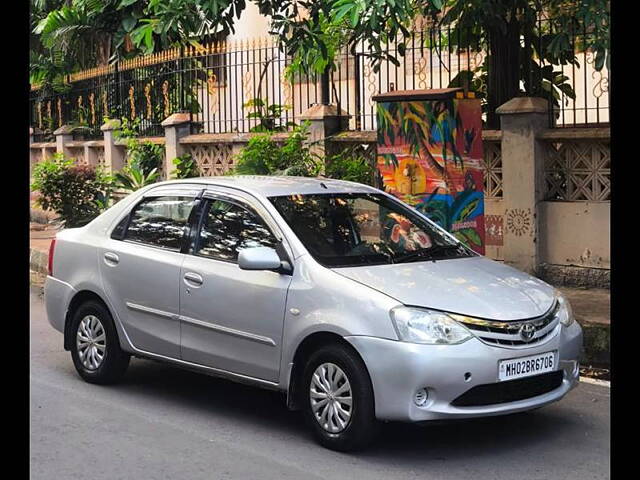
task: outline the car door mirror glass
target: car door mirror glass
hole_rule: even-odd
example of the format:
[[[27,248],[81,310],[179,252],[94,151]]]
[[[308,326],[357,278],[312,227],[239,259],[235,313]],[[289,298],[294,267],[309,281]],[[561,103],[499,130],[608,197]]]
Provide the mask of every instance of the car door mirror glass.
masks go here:
[[[275,249],[268,247],[253,247],[244,249],[239,252],[238,259],[238,264],[241,270],[276,270],[281,268],[281,259]]]

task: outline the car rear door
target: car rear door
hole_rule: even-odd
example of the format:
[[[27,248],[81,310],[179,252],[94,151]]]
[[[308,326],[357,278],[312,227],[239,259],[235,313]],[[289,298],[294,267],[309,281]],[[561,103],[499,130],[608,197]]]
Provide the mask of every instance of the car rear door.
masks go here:
[[[180,269],[184,260],[189,221],[200,190],[190,189],[177,189],[163,189],[153,190],[134,206],[130,213],[119,222],[100,252],[100,271],[105,290],[111,303],[122,323],[128,337],[136,349],[173,358],[180,358],[179,286],[180,282]]]
[[[181,352],[184,360],[259,379],[276,382],[279,376],[281,344],[287,292],[292,276],[270,271],[248,271],[240,269],[237,262],[238,253],[242,248],[262,246],[276,248],[283,237],[277,226],[263,207],[246,195],[215,192],[205,192],[202,213],[192,249],[182,265],[180,288],[180,317],[182,325]]]

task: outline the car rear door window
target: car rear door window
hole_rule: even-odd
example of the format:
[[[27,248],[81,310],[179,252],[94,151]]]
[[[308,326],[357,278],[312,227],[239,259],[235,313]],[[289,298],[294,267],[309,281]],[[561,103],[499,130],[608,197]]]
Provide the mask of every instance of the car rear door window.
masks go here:
[[[239,251],[245,248],[256,247],[265,247],[276,248],[278,241],[260,217],[249,209],[232,202],[217,199],[209,201],[205,209],[202,225],[196,245],[195,254],[225,261],[237,261]]]
[[[132,213],[130,222],[125,235],[125,240],[173,250],[180,251],[187,229],[189,217],[195,201],[194,197],[170,196],[149,198],[138,204]]]

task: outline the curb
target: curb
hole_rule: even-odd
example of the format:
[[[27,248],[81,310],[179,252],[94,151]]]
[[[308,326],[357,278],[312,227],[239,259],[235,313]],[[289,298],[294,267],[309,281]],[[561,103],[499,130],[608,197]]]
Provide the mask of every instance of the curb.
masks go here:
[[[579,382],[584,383],[601,386],[608,388],[611,388],[610,381],[595,379],[589,377],[585,377],[581,376]]]

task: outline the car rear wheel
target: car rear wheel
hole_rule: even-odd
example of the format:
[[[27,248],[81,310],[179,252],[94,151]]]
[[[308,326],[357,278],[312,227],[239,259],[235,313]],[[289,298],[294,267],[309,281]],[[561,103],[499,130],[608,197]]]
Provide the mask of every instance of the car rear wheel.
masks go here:
[[[100,303],[96,301],[89,301],[82,304],[73,314],[71,329],[73,333],[73,339],[71,347],[72,360],[77,371],[82,378],[89,383],[102,384],[116,383],[124,374],[128,366],[130,358],[129,354],[121,350],[116,330],[111,316],[107,309]]]
[[[334,344],[322,347],[311,355],[306,365],[303,382],[305,395],[304,410],[306,419],[320,444],[332,450],[347,451],[362,449],[374,439],[378,426],[375,416],[373,390],[369,376],[364,363],[351,349],[339,344]]]

